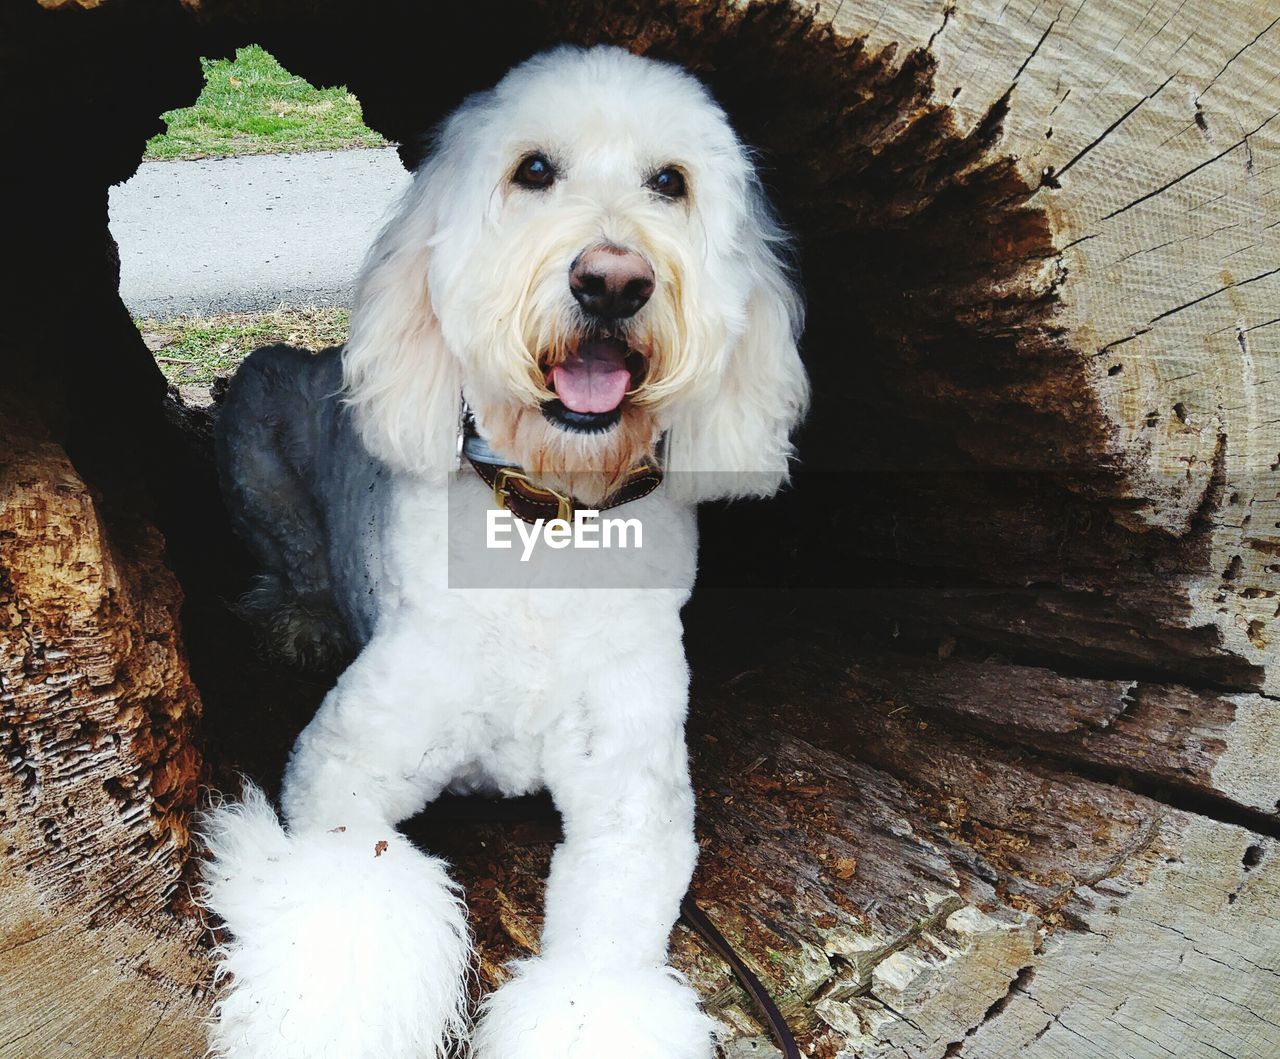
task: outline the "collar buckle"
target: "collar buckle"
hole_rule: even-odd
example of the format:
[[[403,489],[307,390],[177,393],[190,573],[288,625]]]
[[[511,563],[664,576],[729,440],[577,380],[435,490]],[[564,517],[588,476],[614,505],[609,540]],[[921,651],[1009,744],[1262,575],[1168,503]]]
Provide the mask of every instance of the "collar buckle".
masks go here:
[[[538,494],[549,499],[554,498],[557,505],[557,518],[566,522],[572,522],[574,513],[574,504],[572,498],[555,490],[535,483],[528,475],[513,467],[502,467],[497,470],[493,483],[493,493],[495,502],[499,508],[511,510],[509,502],[509,483],[518,482],[530,493]]]

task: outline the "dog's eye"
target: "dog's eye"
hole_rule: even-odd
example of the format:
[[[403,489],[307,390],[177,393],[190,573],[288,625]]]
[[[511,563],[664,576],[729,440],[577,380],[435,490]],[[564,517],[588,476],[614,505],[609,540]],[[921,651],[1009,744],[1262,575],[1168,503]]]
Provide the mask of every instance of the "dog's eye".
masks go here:
[[[514,182],[524,187],[535,189],[542,189],[550,186],[554,181],[556,174],[555,170],[550,161],[543,155],[535,153],[527,156],[520,163],[513,177]]]
[[[647,186],[665,197],[676,199],[684,198],[686,194],[686,184],[684,176],[680,170],[673,167],[668,167],[659,171],[647,182]]]

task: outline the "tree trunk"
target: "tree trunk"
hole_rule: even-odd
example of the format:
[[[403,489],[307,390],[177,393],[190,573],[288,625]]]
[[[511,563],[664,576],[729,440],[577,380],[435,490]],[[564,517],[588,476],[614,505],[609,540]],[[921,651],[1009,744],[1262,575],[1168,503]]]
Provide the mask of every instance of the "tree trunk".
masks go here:
[[[0,14],[7,143],[24,143],[30,160],[1,173],[20,273],[6,291],[5,400],[0,414],[0,1057],[197,1054],[207,1005],[208,936],[185,900],[196,779],[230,790],[239,768],[270,784],[327,684],[262,662],[226,607],[248,573],[227,532],[208,464],[208,423],[172,404],[117,296],[104,189],[131,172],[160,113],[195,97],[200,57],[255,39],[313,82],[350,84],[371,123],[414,157],[415,134],[518,58],[551,41],[613,42],[688,64],[704,76],[766,163],[765,177],[798,241],[811,311],[805,351],[817,394],[794,489],[772,504],[703,513],[702,590],[686,614],[695,683],[691,730],[703,854],[694,892],[780,1001],[810,1054],[912,1059],[1209,1056],[1255,1059],[1280,1054],[1280,663],[1280,76],[1280,22],[1265,4],[1179,0],[1142,4],[926,0],[905,4],[546,0],[505,9],[256,0],[48,2]],[[541,888],[555,832],[540,824],[464,824],[435,815],[409,830],[452,856],[467,893],[485,982],[537,943]],[[678,928],[673,954],[726,1027],[729,1056],[771,1055],[761,1024],[723,964]]]

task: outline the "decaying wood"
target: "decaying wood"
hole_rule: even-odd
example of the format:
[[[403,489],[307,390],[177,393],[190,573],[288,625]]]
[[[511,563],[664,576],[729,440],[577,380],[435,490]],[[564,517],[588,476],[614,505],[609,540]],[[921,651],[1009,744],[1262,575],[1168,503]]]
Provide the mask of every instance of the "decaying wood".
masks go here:
[[[154,530],[125,523],[108,527],[85,484],[57,445],[10,406],[0,418],[0,748],[5,756],[0,784],[0,1056],[196,1055],[201,1049],[196,1018],[207,972],[199,924],[172,911],[180,890],[199,763],[192,730],[200,709],[178,642],[177,612],[181,597]]]
[[[976,735],[954,733],[860,680],[841,681],[839,660],[786,643],[780,656],[801,659],[732,678],[697,695],[692,732],[703,853],[694,892],[771,989],[816,1055],[1199,1055],[1213,1044],[1232,1054],[1261,1057],[1280,1045],[1277,938],[1261,926],[1280,884],[1280,847],[1270,839],[1056,767],[1022,751]],[[538,881],[545,872],[551,837],[526,827],[490,829],[451,851],[482,903],[476,913],[487,977],[501,978],[501,962],[536,945]],[[674,951],[718,1016],[740,1036],[735,1054],[771,1054],[754,1012],[724,966],[681,930]],[[1044,673],[1044,686],[1023,701],[1070,730],[1078,721],[1074,700],[1058,695],[1062,679]],[[970,690],[974,709],[1005,711],[1009,686]]]
[[[57,13],[6,8],[0,35],[9,137],[42,161],[0,174],[15,211],[6,376],[39,397],[27,415],[46,424],[73,460],[34,426],[8,427],[0,512],[4,855],[0,863],[0,1056],[191,1055],[198,1037],[199,932],[177,905],[198,750],[207,750],[220,787],[242,766],[270,785],[325,685],[263,664],[225,610],[244,580],[216,510],[202,439],[164,416],[160,381],[115,295],[104,188],[130,173],[160,113],[195,96],[200,57],[256,39],[313,82],[350,84],[370,121],[415,162],[419,132],[529,51],[557,41],[617,42],[701,72],[765,162],[765,178],[798,242],[810,310],[805,354],[816,385],[795,488],[771,505],[704,515],[703,587],[763,585],[759,597],[703,595],[687,613],[697,690],[692,729],[703,852],[695,891],[773,990],[816,1055],[917,1058],[1268,1057],[1280,1053],[1278,806],[1280,546],[1280,24],[1265,3],[1174,0],[1128,5],[1102,0],[909,0],[905,3],[545,0],[494,12],[465,5],[300,5],[287,0],[40,2]],[[510,956],[535,949],[550,840],[546,827],[415,823],[412,832],[452,856],[467,892],[487,982]],[[727,1028],[729,1056],[770,1055],[761,1027],[723,965],[678,930],[673,951]],[[209,712],[205,746],[191,732],[195,706],[175,628],[177,594],[153,522],[188,595],[187,646]],[[127,488],[108,472],[137,467]]]
[[[1280,771],[1272,766],[1280,757],[1280,731],[1274,723],[1275,701],[1258,694],[1224,695],[1141,681],[1093,680],[1064,676],[1045,669],[953,659],[935,660],[861,653],[842,677],[832,671],[831,678],[858,693],[875,692],[887,701],[944,725],[958,720],[991,736],[1036,748],[1072,766],[1083,766],[1129,774],[1193,795],[1205,795],[1275,820],[1280,814]]]

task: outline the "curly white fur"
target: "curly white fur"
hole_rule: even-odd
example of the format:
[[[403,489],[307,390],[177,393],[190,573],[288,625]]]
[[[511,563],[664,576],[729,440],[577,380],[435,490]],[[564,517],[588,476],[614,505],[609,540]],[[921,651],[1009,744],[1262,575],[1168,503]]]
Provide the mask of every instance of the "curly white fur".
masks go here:
[[[221,915],[230,938],[220,949],[217,977],[235,981],[216,1006],[211,1043],[216,1054],[237,1059],[346,1059],[355,1055],[431,1057],[462,1036],[466,1023],[458,984],[467,970],[469,951],[465,912],[441,861],[423,854],[390,827],[357,826],[290,835],[283,830],[265,796],[250,784],[241,803],[228,805],[209,815],[202,834],[214,866],[206,870],[202,898]]]
[[[540,958],[527,962],[487,1001],[472,1044],[479,1059],[603,1056],[631,1059],[707,1059],[712,1031],[691,990],[666,968],[667,939],[697,858],[684,729],[688,678],[678,613],[694,582],[698,499],[772,493],[787,476],[791,431],[804,410],[808,386],[796,349],[801,303],[780,260],[781,240],[746,152],[706,90],[686,72],[610,48],[556,50],[529,61],[453,115],[363,269],[346,350],[316,356],[282,347],[257,351],[236,375],[222,409],[216,445],[230,514],[268,574],[252,603],[273,605],[277,641],[318,653],[323,630],[362,648],[295,745],[284,781],[284,827],[257,792],[208,818],[207,904],[227,925],[213,1051],[237,1059],[429,1057],[459,1032],[466,944],[459,902],[440,862],[416,850],[393,829],[445,789],[520,794],[548,787],[563,815],[565,838],[552,861]],[[666,438],[667,482],[624,512],[644,523],[643,549],[591,554],[540,549],[528,564],[483,546],[492,493],[469,467],[454,473],[455,435],[463,395],[490,444],[540,479],[593,501]],[[652,266],[655,288],[646,305],[615,328],[644,365],[610,429],[577,433],[541,414],[555,370],[589,331],[567,283],[577,255],[604,244],[628,248]],[[534,192],[512,178],[531,150],[554,160],[556,183]],[[676,201],[649,189],[653,172],[678,166],[689,193]]]
[[[629,1059],[706,1059],[716,1037],[715,1023],[699,1009],[695,993],[673,970],[655,967],[595,967],[589,964],[576,965],[533,959],[516,966],[513,978],[487,1000],[481,1023],[472,1042],[473,1059],[503,1059],[517,1055],[523,1059],[597,1059],[623,1054]]]

